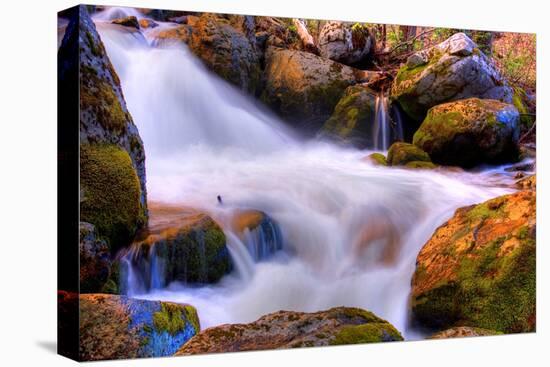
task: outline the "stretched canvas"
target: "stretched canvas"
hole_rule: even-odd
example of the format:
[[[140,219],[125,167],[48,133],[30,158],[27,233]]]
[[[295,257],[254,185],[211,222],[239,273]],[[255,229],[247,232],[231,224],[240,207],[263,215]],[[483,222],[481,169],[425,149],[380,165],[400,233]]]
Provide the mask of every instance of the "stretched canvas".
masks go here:
[[[59,199],[58,288],[59,354],[82,361],[200,354],[535,332],[536,324],[536,79],[535,34],[528,34],[371,23],[224,14],[168,10],[80,5],[58,13],[58,89]]]

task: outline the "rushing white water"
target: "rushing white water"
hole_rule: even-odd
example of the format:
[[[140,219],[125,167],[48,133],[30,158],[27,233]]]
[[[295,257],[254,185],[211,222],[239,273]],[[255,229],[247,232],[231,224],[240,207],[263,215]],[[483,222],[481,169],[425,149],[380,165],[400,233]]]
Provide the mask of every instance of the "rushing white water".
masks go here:
[[[236,270],[215,285],[198,287],[175,284],[143,294],[138,297],[190,303],[197,307],[203,328],[223,323],[250,322],[265,314],[279,310],[315,311],[337,306],[353,306],[365,308],[390,321],[409,339],[418,337],[408,326],[408,296],[417,253],[436,227],[446,220],[457,207],[479,202],[508,191],[504,188],[490,187],[462,180],[460,174],[449,176],[434,172],[376,167],[361,159],[369,152],[341,148],[325,143],[297,141],[280,122],[245,96],[206,70],[182,44],[159,48],[151,47],[151,39],[104,24],[95,19],[109,55],[119,75],[128,107],[144,141],[147,158],[148,199],[199,208],[208,212],[224,227]],[[224,225],[228,213],[236,208],[254,208],[269,214],[279,226],[285,249],[266,261],[256,262],[239,238]],[[217,195],[223,196],[224,206],[217,205]],[[389,142],[383,142],[381,148],[386,150]]]

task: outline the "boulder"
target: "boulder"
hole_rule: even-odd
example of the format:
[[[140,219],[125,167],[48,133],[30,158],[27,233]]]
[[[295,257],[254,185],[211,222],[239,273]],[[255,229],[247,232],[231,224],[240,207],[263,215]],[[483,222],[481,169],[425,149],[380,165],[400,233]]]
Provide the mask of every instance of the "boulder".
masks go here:
[[[388,165],[386,157],[383,154],[379,153],[372,153],[362,159],[374,165],[381,166],[386,166]]]
[[[137,176],[137,187],[130,190],[130,198],[137,192],[138,198],[139,213],[123,213],[124,217],[134,219],[124,231],[129,234],[146,222],[147,217],[145,175],[145,155],[142,141],[126,105],[118,77],[107,55],[103,44],[93,22],[87,12],[85,6],[81,5],[72,15],[66,30],[64,38],[58,52],[59,68],[59,88],[61,92],[71,90],[71,86],[75,83],[80,86],[80,125],[80,142],[86,152],[95,153],[101,151],[103,155],[108,152],[113,153],[124,166],[120,172],[111,171],[109,177],[116,177],[117,181],[111,183],[99,172],[86,172],[86,168],[99,168],[94,164],[82,167],[80,173],[86,177],[96,176],[101,178],[97,185],[102,185],[104,190],[110,191],[111,186],[117,188],[118,180],[133,181]],[[110,243],[112,239],[103,235],[104,225],[93,220],[112,214],[98,211],[103,209],[88,206],[86,215],[80,219],[95,225],[98,235],[108,240],[110,246],[116,247],[130,243]],[[120,196],[108,192],[102,194],[104,198],[109,198],[113,201],[109,205],[116,206],[118,201],[127,202],[127,192],[117,191]],[[79,75],[79,80],[73,80],[71,75]],[[117,148],[123,152],[114,153]],[[104,162],[105,167],[110,162]]]
[[[388,322],[365,310],[355,308],[339,307],[323,311],[310,313],[287,311],[280,311],[266,315],[254,322],[247,324],[228,324],[210,328],[205,330],[186,343],[175,355],[180,355],[274,349],[367,343],[404,340],[399,332]]]
[[[150,19],[143,18],[139,20],[139,25],[141,29],[155,28],[159,26],[156,22]]]
[[[144,225],[145,219],[140,200],[141,193],[139,180],[128,152],[117,145],[111,144],[80,144],[80,220],[94,224],[100,237],[107,240],[113,253],[131,243],[137,230]]]
[[[260,92],[261,82],[261,73],[259,60],[254,41],[253,34],[247,34],[248,25],[242,25],[245,20],[235,19],[230,19],[212,14],[205,13],[199,17],[193,25],[189,24],[192,29],[188,42],[189,49],[203,61],[206,66],[221,77],[244,91],[254,94]]]
[[[144,289],[163,287],[174,281],[189,283],[215,283],[223,276],[231,271],[232,265],[224,233],[218,224],[210,217],[202,212],[180,209],[181,216],[175,221],[170,220],[158,226],[149,228],[149,233],[146,237],[135,242],[130,250],[123,256],[132,266],[144,283]],[[158,215],[155,210],[150,211],[152,219]],[[154,220],[162,220],[160,217]]]
[[[173,41],[188,43],[191,35],[191,27],[187,25],[181,25],[176,27],[170,28],[167,29],[163,28],[157,31],[155,29],[154,37],[157,44],[165,42],[175,42]]]
[[[265,75],[266,85],[262,96],[262,100],[288,122],[302,128],[303,130],[316,132],[319,128],[330,116],[347,87],[357,83],[365,74],[358,70],[304,51],[288,50],[272,47],[267,52]]]
[[[146,357],[158,357],[172,355],[193,336],[200,331],[199,319],[195,308],[189,305],[166,302],[133,299],[122,296],[102,294],[82,294],[78,297],[79,305],[79,360],[84,361]]]
[[[436,339],[459,338],[466,337],[489,336],[500,335],[502,333],[480,328],[472,327],[455,327],[439,332],[429,337],[429,339]]]
[[[112,23],[115,24],[127,27],[134,28],[138,30],[140,29],[140,23],[135,16],[130,16],[126,17],[112,20]]]
[[[110,275],[111,262],[110,257],[109,248],[107,244],[104,240],[98,238],[96,233],[95,228],[92,224],[84,222],[80,222],[79,229],[79,235],[80,239],[79,243],[80,271],[80,292],[85,293],[97,292],[101,290],[107,281]]]
[[[525,190],[531,190],[536,191],[536,175],[532,175],[521,179],[516,182],[516,186],[520,189]]]
[[[283,248],[283,240],[280,228],[276,222],[269,216],[265,213],[261,211],[251,209],[241,210],[234,211],[231,220],[231,228],[241,239],[250,254],[255,261],[261,261],[267,259]]]
[[[364,148],[369,146],[373,146],[373,134],[372,134],[376,111],[376,103],[377,97],[376,93],[364,85],[358,84],[346,88],[343,95],[334,109],[334,111],[330,117],[324,124],[318,136],[332,138],[343,143],[350,143],[360,148]]]
[[[517,159],[518,155],[519,123],[519,115],[517,109],[512,105],[493,100],[485,99],[472,98],[438,105],[430,109],[427,116],[413,137],[413,144],[427,152],[434,163],[446,165],[455,165],[463,167],[469,167],[483,163],[498,163]]]
[[[388,165],[395,166],[401,166],[406,165],[413,162],[422,162],[431,163],[429,155],[424,151],[416,146],[412,144],[401,142],[396,142],[391,145],[388,151],[387,157],[387,161]]]
[[[348,65],[353,65],[359,63],[369,57],[374,49],[375,42],[367,27],[357,23],[354,24],[336,21],[329,21],[324,24],[319,34],[319,48],[321,56]]]
[[[477,327],[507,333],[530,332],[536,329],[536,193],[532,191],[522,191],[489,200],[483,203],[458,209],[452,218],[438,228],[419,253],[412,282],[412,315],[420,325],[442,329],[458,326]]]
[[[499,100],[511,104],[513,92],[490,59],[481,52],[470,38],[463,33],[456,33],[445,41],[427,50],[418,52],[409,57],[406,64],[400,68],[392,85],[390,95],[392,100],[397,101],[405,112],[415,121],[422,121],[431,107],[447,102],[474,97]]]

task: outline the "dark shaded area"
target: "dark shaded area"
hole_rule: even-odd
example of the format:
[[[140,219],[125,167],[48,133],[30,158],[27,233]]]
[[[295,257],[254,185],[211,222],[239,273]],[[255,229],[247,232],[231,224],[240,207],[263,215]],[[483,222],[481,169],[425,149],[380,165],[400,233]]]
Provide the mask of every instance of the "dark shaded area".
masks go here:
[[[79,6],[59,12],[58,16],[70,19],[64,38],[58,52],[58,130],[57,134],[58,142],[58,219],[58,251],[58,353],[72,359],[78,359],[78,303],[79,281],[79,251],[78,247],[79,235],[78,227],[79,217],[79,165],[78,158],[79,136],[79,91],[78,68],[79,55],[78,42]]]

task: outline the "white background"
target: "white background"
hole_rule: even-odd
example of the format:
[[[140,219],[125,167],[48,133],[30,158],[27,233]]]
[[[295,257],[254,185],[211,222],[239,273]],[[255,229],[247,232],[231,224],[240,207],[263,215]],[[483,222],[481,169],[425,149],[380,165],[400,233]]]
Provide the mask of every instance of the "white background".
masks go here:
[[[63,366],[75,363],[56,355],[56,11],[75,5],[74,1],[3,0],[0,19],[0,361],[2,366]],[[550,336],[548,282],[549,279],[548,200],[547,187],[550,10],[545,9],[545,1],[467,0],[439,1],[399,0],[116,0],[116,5],[538,33],[538,296],[537,334],[125,361],[116,366],[221,366],[369,365],[465,366],[549,365]],[[113,365],[115,362],[102,362],[96,365]]]

